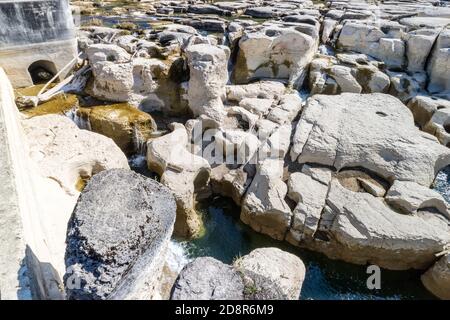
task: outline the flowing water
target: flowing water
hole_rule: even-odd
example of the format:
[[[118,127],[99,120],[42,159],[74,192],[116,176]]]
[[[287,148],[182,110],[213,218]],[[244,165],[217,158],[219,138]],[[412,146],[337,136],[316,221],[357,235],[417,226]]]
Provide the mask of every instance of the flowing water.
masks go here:
[[[233,260],[248,253],[257,248],[266,247],[276,247],[299,256],[305,264],[307,271],[301,294],[301,299],[337,299],[341,300],[370,299],[433,299],[420,282],[420,271],[397,271],[381,270],[381,290],[368,290],[366,283],[367,279],[366,266],[360,266],[329,259],[323,255],[295,247],[285,242],[277,241],[266,236],[255,232],[239,220],[240,208],[235,205],[232,200],[221,197],[215,197],[199,204],[198,210],[202,214],[205,225],[205,233],[201,238],[190,241],[174,240],[171,244],[171,255],[170,260],[178,270],[190,260],[196,257],[205,256],[211,256],[225,263],[232,264]],[[435,188],[450,201],[450,167],[438,173]],[[145,157],[135,157],[129,162],[132,169],[142,174],[151,175],[146,168]]]

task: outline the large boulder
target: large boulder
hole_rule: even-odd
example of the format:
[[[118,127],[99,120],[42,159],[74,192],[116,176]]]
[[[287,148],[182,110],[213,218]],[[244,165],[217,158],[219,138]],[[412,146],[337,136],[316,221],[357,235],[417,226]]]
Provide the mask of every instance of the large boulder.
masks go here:
[[[337,179],[333,179],[330,185],[319,228],[320,231],[314,241],[307,242],[306,247],[324,252],[327,256],[359,264],[375,264],[389,269],[400,270],[412,268],[423,269],[429,266],[435,259],[435,254],[441,252],[450,242],[450,230],[447,219],[428,211],[406,215],[399,213],[386,205],[382,198],[374,196],[366,192],[355,192],[346,187]],[[323,225],[327,219],[327,226]]]
[[[172,193],[160,183],[128,170],[122,169],[105,170],[94,176],[89,182],[81,194],[70,221],[67,234],[66,262],[67,272],[64,278],[67,297],[71,299],[147,299],[156,294],[155,290],[165,261],[165,254],[172,232],[175,219],[176,205]]]
[[[450,79],[449,75],[450,71],[450,28],[446,27],[443,31],[441,31],[433,47],[433,50],[429,59],[427,70],[429,75],[429,79],[428,90],[433,93],[438,92],[448,92],[450,89]]]
[[[240,274],[230,266],[210,257],[201,257],[194,260],[185,266],[179,275],[172,290],[171,300],[242,300],[244,297],[244,284]]]
[[[386,200],[390,205],[407,214],[417,213],[418,210],[425,209],[433,209],[450,219],[450,217],[448,205],[444,198],[436,191],[420,185],[414,182],[404,181],[400,181],[396,180],[386,194]]]
[[[190,46],[186,50],[186,54],[190,73],[188,93],[189,108],[195,116],[204,115],[221,123],[225,113],[222,100],[225,96],[225,86],[228,80],[228,73],[227,68],[230,52],[227,47],[215,46],[207,44],[195,44]]]
[[[427,289],[435,295],[441,299],[450,300],[450,254],[447,254],[440,258],[427,272],[423,274],[421,278],[422,282]]]
[[[97,99],[114,102],[127,102],[135,106],[139,106],[143,111],[163,111],[169,113],[180,113],[186,110],[180,99],[180,83],[184,80],[183,71],[183,65],[179,55],[175,54],[161,59],[140,57],[130,57],[125,50],[115,45],[94,44],[90,46],[86,51],[89,62],[92,69],[92,79],[85,88],[86,92]],[[175,92],[176,94],[167,95],[167,92]]]
[[[318,228],[323,208],[325,204],[326,198],[328,191],[328,185],[331,178],[331,173],[329,169],[311,169],[310,173],[295,172],[290,174],[288,182],[288,197],[297,204],[293,212],[293,222],[289,231],[288,237],[294,239],[299,242],[305,239],[312,239]],[[322,171],[321,177],[324,179],[320,180],[313,174],[319,170]]]
[[[303,30],[301,26],[290,26],[271,24],[260,27],[258,30],[252,29],[247,30],[239,42],[239,49],[236,64],[233,73],[233,81],[240,84],[263,78],[279,79],[288,81],[290,85],[296,88],[300,88],[306,75],[307,68],[317,49],[318,43],[318,30],[317,26],[307,25],[313,30]]]
[[[295,300],[299,298],[306,271],[303,263],[301,259],[294,255],[276,248],[260,248],[253,251],[235,261],[233,265],[238,270],[251,278],[253,273],[257,274],[268,279],[268,280],[277,284],[286,298]]]
[[[288,205],[284,199],[287,193],[287,185],[282,181],[283,171],[283,160],[271,158],[268,158],[257,165],[257,172],[245,196],[242,201],[242,206],[240,218],[243,222],[249,225],[255,230],[262,233],[267,234],[276,239],[283,240],[291,222],[291,217],[292,213]]]
[[[368,94],[364,95],[344,93],[337,96],[315,95],[308,100],[295,132],[291,149],[291,159],[303,163],[314,163],[334,167],[337,171],[347,167],[361,167],[371,171],[383,178],[392,182],[397,179],[411,181],[427,186],[431,185],[438,171],[450,163],[450,151],[438,143],[434,137],[415,128],[412,114],[399,100],[391,96],[383,94]]]
[[[69,118],[59,115],[45,115],[31,118],[22,122],[26,134],[29,142],[30,156],[37,163],[44,177],[50,178],[58,182],[65,191],[70,194],[78,194],[88,179],[95,174],[103,170],[117,168],[129,168],[127,159],[123,153],[115,143],[111,139],[99,134],[85,130],[80,130]]]
[[[387,32],[385,33],[386,28],[384,28],[378,24],[374,24],[358,22],[346,22],[343,26],[338,38],[337,47],[343,50],[352,51],[366,54],[385,62],[388,67],[402,68],[406,64],[405,57],[406,46],[398,32],[390,33],[388,28]],[[394,28],[401,28],[401,26],[397,26]]]
[[[188,133],[183,125],[178,123],[175,123],[170,126],[174,131],[161,137],[149,141],[147,145],[147,162],[150,169],[158,174],[161,178],[160,182],[174,192],[177,204],[177,220],[175,226],[175,233],[180,236],[193,237],[198,236],[202,228],[202,223],[200,218],[195,209],[195,198],[198,193],[208,185],[211,168],[207,160],[199,156],[195,155],[188,150]]]
[[[246,98],[253,98],[272,99],[276,100],[282,95],[283,95],[286,89],[283,83],[276,81],[260,81],[252,83],[241,85],[226,85],[226,96],[227,100],[234,102],[239,102]]]

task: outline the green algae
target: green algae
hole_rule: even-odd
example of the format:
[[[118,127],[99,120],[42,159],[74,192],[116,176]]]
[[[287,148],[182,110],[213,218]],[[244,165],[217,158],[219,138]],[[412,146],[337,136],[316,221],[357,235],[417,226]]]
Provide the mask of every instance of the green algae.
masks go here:
[[[50,114],[59,114],[63,115],[75,108],[78,107],[79,103],[77,96],[73,94],[59,94],[48,101],[40,104],[38,106],[30,108],[19,108],[20,111],[26,116],[30,118],[36,116],[40,116]],[[15,89],[15,93],[16,97],[21,96],[36,96],[43,87],[45,85],[41,84],[23,88]],[[50,88],[54,85],[52,84]]]

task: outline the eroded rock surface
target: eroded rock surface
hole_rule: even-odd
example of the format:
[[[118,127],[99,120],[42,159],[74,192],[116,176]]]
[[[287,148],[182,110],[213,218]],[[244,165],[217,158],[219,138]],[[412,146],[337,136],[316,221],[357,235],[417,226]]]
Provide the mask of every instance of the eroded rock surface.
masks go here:
[[[75,208],[69,224],[67,236],[65,287],[68,299],[149,299],[154,295],[165,259],[165,251],[171,236],[175,219],[176,206],[174,198],[169,189],[151,179],[125,169],[114,169],[104,171],[93,176],[82,193]]]

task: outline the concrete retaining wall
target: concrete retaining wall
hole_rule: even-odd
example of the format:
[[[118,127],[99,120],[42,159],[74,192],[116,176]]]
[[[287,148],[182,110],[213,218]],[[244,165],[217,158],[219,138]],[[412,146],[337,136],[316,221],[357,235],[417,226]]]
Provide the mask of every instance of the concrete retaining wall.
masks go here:
[[[3,69],[0,67],[0,145],[3,149],[0,153],[0,178],[2,182],[0,186],[0,289],[1,299],[59,299],[63,298],[61,282],[58,273],[54,267],[53,257],[47,244],[49,238],[43,218],[45,210],[38,200],[40,192],[48,192],[42,189],[41,179],[29,157],[27,142],[22,131],[19,113],[15,105],[13,89]]]

